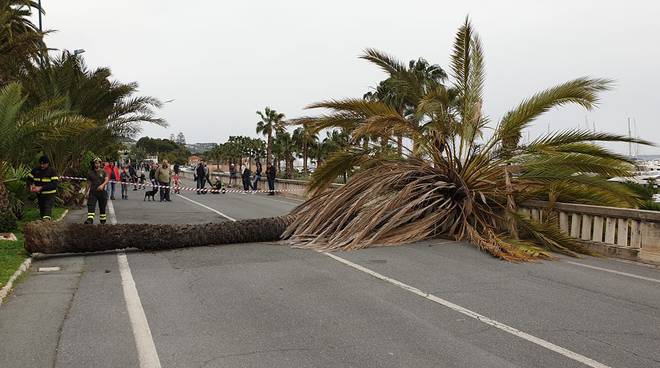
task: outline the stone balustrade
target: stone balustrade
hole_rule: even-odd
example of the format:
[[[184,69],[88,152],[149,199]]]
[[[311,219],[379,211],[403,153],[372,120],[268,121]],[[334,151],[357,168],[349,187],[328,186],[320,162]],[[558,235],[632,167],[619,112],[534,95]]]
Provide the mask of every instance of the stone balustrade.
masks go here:
[[[656,262],[660,262],[660,212],[652,211],[611,207],[563,203],[555,203],[553,210],[558,212],[558,226],[563,231],[573,237],[589,244],[607,254],[629,259]],[[523,215],[536,220],[543,220],[548,214],[548,202],[531,200],[524,203],[519,210]]]
[[[275,187],[278,195],[286,197],[302,199],[306,199],[306,192],[308,185],[308,181],[303,180],[285,179],[276,178]],[[212,172],[211,176],[220,176],[225,184],[229,182],[229,174],[225,172]],[[260,190],[268,190],[266,176],[262,176],[257,188]],[[242,188],[242,180],[239,174],[237,177],[237,185]],[[341,186],[341,184],[331,184],[331,188],[337,188]]]

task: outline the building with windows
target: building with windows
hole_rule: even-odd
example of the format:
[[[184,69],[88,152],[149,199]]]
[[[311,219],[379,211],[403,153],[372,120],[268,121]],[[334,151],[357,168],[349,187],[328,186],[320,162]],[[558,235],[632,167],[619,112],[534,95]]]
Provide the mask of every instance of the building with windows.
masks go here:
[[[185,145],[188,150],[192,153],[194,154],[198,154],[206,152],[211,150],[217,147],[217,143],[193,143],[191,144],[187,144]]]

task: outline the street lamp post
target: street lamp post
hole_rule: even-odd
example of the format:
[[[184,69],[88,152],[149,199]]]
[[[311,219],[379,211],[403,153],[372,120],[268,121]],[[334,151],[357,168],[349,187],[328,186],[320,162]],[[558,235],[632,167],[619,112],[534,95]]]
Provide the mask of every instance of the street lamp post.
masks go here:
[[[38,0],[39,9],[38,9],[39,27],[39,31],[42,32],[42,15],[41,0]]]

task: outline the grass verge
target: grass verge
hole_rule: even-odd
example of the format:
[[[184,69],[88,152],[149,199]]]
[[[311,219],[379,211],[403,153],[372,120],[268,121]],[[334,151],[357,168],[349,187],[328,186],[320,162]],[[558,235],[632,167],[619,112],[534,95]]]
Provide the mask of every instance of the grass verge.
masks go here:
[[[24,237],[22,231],[24,225],[28,222],[40,219],[38,208],[30,208],[25,210],[23,218],[18,223],[18,230],[14,232],[18,240],[16,241],[6,241],[0,240],[0,288],[2,288],[8,280],[29,255],[24,251]],[[66,210],[62,208],[53,208],[53,219],[59,219]]]

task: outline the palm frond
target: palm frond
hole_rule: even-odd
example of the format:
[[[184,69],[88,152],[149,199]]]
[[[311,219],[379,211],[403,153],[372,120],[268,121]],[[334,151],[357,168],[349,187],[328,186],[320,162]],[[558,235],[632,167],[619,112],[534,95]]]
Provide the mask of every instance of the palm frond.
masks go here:
[[[321,167],[317,168],[312,175],[309,183],[308,194],[316,195],[326,190],[340,175],[352,171],[354,167],[363,164],[369,159],[370,151],[356,148],[345,150],[337,151],[330,155]]]
[[[364,54],[359,57],[373,63],[379,67],[387,73],[393,75],[398,73],[402,73],[406,71],[406,66],[402,63],[393,57],[387,54],[375,49],[371,48],[364,49]]]
[[[584,77],[570,81],[540,92],[525,100],[514,109],[505,114],[496,130],[495,139],[501,141],[503,146],[512,149],[517,145],[521,135],[521,131],[542,114],[554,107],[570,104],[577,104],[582,106],[587,109],[593,108],[598,101],[598,93],[609,89],[612,83],[609,79],[596,79]]]
[[[565,254],[570,256],[577,257],[581,254],[595,255],[589,248],[560,230],[557,225],[551,222],[545,223],[541,223],[537,221],[525,218],[519,214],[516,214],[516,218],[521,229],[527,232],[530,237],[536,240],[537,243],[544,248],[554,252]]]
[[[595,132],[576,129],[555,132],[546,134],[534,140],[528,145],[523,148],[526,150],[550,149],[554,146],[567,145],[567,144],[591,142],[616,142],[633,143],[651,146],[656,146],[651,142],[638,138],[622,135],[603,132]]]

